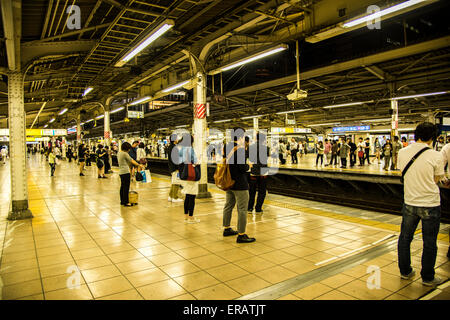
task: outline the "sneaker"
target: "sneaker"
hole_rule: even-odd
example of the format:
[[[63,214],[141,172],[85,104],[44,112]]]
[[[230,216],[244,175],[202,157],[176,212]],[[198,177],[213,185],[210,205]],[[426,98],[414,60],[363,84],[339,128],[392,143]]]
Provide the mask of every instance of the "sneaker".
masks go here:
[[[248,237],[248,235],[244,234],[242,235],[238,235],[236,242],[239,243],[248,243],[253,242],[257,239]]]
[[[263,210],[259,211],[255,211],[256,214],[262,214],[263,212]]]
[[[105,176],[100,177],[103,179],[107,179],[107,177]]]
[[[224,228],[223,235],[224,237],[229,236],[237,235],[239,233],[231,228],[226,228],[225,230]]]
[[[196,218],[192,219],[188,219],[188,222],[187,223],[191,224],[198,223],[201,221],[198,219],[194,219]]]
[[[168,201],[171,202],[172,200],[172,198],[170,197],[168,197]]]
[[[185,200],[178,198],[177,199],[173,199],[170,201],[175,202],[182,202]]]
[[[422,280],[422,284],[426,286],[434,287],[438,285],[439,285],[444,282],[443,279],[440,278],[435,276],[433,280],[429,281]]]
[[[401,275],[401,278],[405,280],[409,280],[413,278],[414,278],[414,277],[416,274],[415,270],[413,270],[407,275]]]
[[[253,212],[253,210],[248,210],[247,212],[248,214],[252,214]]]

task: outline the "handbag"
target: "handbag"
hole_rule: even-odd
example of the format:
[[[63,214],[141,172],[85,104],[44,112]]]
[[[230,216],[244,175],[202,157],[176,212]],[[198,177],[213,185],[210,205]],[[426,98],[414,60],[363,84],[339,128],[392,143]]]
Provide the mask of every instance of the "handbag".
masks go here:
[[[190,163],[181,163],[179,167],[179,172],[180,180],[189,181],[199,181],[201,176],[201,170],[200,165],[194,165]],[[187,153],[186,151],[186,155],[187,157]],[[186,161],[189,162],[191,161]]]
[[[142,174],[143,180],[141,182],[145,183],[149,183],[152,182],[151,177],[150,170],[142,170],[144,171],[140,171],[141,176]]]
[[[143,181],[144,178],[143,177],[142,173],[138,171],[136,173],[136,181]]]

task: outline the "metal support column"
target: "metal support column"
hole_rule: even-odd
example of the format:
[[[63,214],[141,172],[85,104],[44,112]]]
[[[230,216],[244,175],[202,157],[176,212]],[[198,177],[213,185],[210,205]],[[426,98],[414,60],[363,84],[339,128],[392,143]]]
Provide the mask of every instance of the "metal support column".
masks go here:
[[[207,160],[208,162],[206,151],[207,126],[206,115],[206,75],[202,72],[198,72],[195,78],[196,82],[194,89],[194,122],[193,126],[194,148],[196,154],[201,164],[201,178],[199,182],[199,192],[196,198],[210,198],[212,194],[208,191],[207,180],[208,176],[207,171]],[[198,112],[198,108],[202,108],[204,112]]]
[[[110,146],[111,137],[110,124],[110,112],[109,108],[107,109],[105,109],[104,116],[104,132],[105,146]]]
[[[33,217],[28,205],[27,167],[26,162],[26,119],[24,105],[24,75],[19,72],[8,72],[8,103],[10,140],[9,144],[10,152],[11,194],[11,202],[10,211],[8,216],[8,220],[19,220]]]
[[[81,143],[81,114],[78,114],[77,119],[77,141],[78,147]]]

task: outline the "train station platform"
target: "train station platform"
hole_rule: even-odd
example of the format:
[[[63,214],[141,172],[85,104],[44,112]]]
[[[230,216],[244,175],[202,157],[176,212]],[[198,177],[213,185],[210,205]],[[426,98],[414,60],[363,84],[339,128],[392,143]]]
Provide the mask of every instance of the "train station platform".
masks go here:
[[[410,300],[426,298],[436,290],[422,285],[419,273],[413,280],[401,280],[398,270],[396,246],[401,218],[393,215],[271,194],[267,196],[262,215],[248,215],[247,233],[257,239],[255,243],[237,244],[234,237],[222,237],[222,209],[225,201],[223,192],[210,184],[211,198],[197,200],[194,215],[202,221],[196,224],[185,224],[183,220],[183,203],[168,202],[169,180],[166,176],[153,173],[151,184],[133,183],[131,189],[139,192],[139,205],[128,208],[119,205],[119,190],[120,180],[117,173],[110,174],[107,179],[97,179],[96,167],[87,167],[85,178],[79,176],[76,164],[63,161],[56,169],[55,177],[50,177],[50,169],[44,157],[37,155],[28,158],[29,204],[35,218],[28,220],[6,221],[10,196],[9,164],[0,167],[1,192],[0,217],[0,270],[2,299],[81,299],[139,299],[158,300],[175,299],[220,300],[243,299],[273,300],[278,299],[311,300]],[[449,224],[442,224],[440,229],[436,267],[437,275],[447,280],[450,276],[450,263],[447,257]],[[412,265],[419,271],[422,245],[420,227],[412,244]],[[373,287],[373,270],[378,270],[379,279]],[[237,212],[233,212],[232,226],[236,225]],[[71,288],[75,281],[79,286]]]

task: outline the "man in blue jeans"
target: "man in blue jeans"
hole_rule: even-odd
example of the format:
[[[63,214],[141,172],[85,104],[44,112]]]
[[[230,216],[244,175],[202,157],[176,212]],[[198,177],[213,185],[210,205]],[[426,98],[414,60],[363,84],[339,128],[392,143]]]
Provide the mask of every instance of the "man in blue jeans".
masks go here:
[[[435,125],[431,123],[422,123],[417,126],[415,133],[416,142],[400,150],[398,156],[398,166],[404,175],[404,203],[402,212],[403,216],[401,227],[401,233],[398,242],[398,263],[402,279],[412,279],[415,275],[415,271],[411,268],[410,246],[419,221],[422,220],[422,229],[423,245],[421,277],[423,285],[436,286],[443,282],[439,277],[435,277],[434,269],[437,252],[437,236],[439,231],[441,211],[440,204],[440,191],[437,183],[445,178],[444,171],[443,156],[430,148],[437,132]],[[405,168],[413,157],[417,158],[405,172]],[[426,150],[417,156],[421,149]]]

